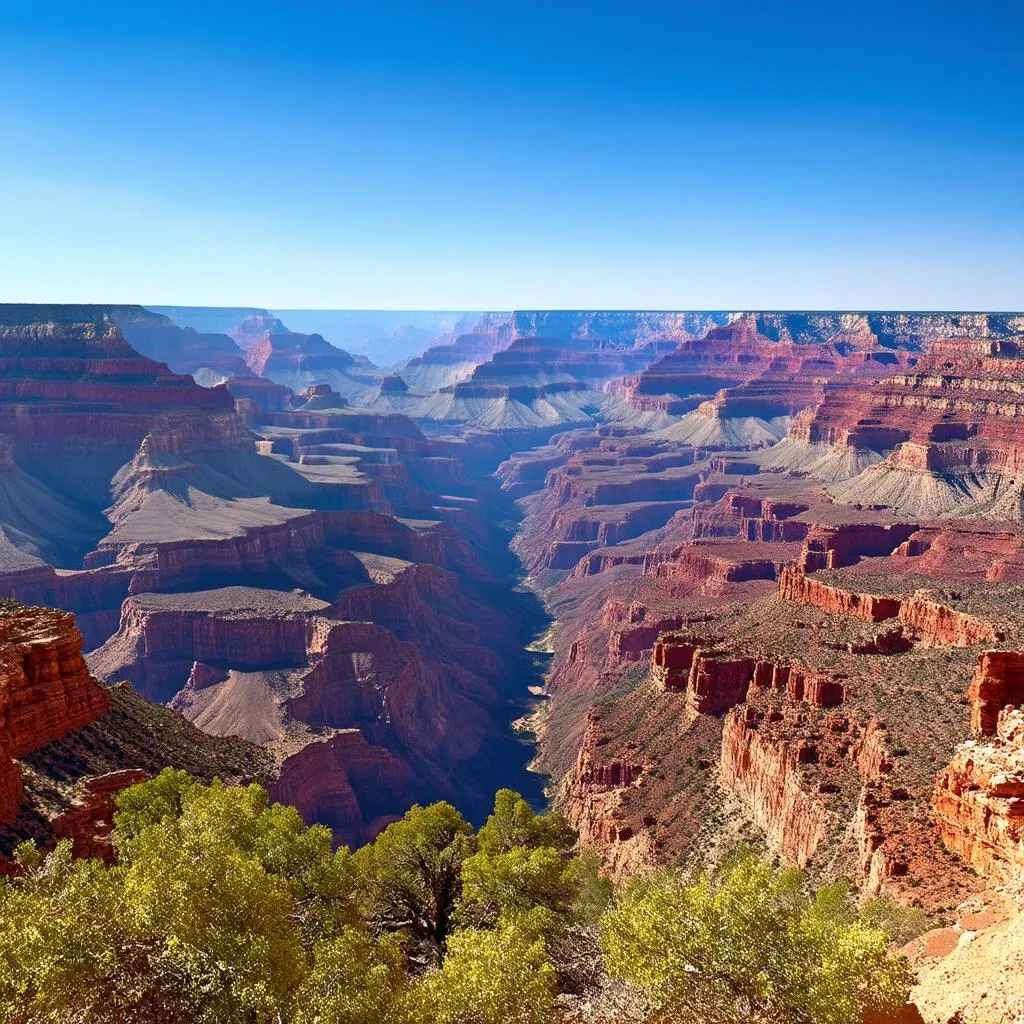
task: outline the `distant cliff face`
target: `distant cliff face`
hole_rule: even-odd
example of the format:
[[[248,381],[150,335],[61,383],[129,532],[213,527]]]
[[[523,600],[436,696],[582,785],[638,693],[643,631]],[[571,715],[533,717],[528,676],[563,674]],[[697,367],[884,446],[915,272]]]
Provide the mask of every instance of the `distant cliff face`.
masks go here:
[[[625,310],[519,311],[510,314],[486,314],[480,322],[486,330],[511,330],[512,337],[543,336],[565,338],[602,338],[620,343],[644,342],[657,338],[698,339],[714,328],[724,326],[746,316],[752,320],[759,333],[774,341],[788,341],[798,344],[823,343],[842,334],[874,334],[885,346],[917,348],[934,339],[949,337],[1007,337],[1024,332],[1024,313],[947,312],[797,311],[632,311]]]
[[[516,591],[504,528],[512,509],[485,473],[469,474],[466,444],[432,440],[406,415],[355,407],[324,382],[300,395],[255,374],[208,389],[133,350],[116,321],[157,347],[212,336],[223,349],[231,338],[198,334],[136,307],[0,308],[0,595],[76,613],[94,671],[112,683],[128,680],[146,697],[172,704],[210,735],[247,737],[266,748],[279,794],[295,800],[308,817],[335,826],[339,841],[360,842],[415,801],[449,798],[476,818],[492,800],[495,783],[530,787],[524,771],[528,755],[507,727],[506,699],[529,671],[530,619],[518,613],[532,603]],[[238,336],[250,343],[245,355],[261,373],[338,377],[367,365],[315,336],[296,334],[266,315],[252,315]],[[3,714],[49,715],[48,677],[33,682]],[[0,763],[0,805],[11,807],[20,799],[17,769]],[[75,819],[107,815],[106,793]],[[79,648],[60,656],[61,669],[85,666]],[[401,398],[405,385],[394,377],[381,394]]]

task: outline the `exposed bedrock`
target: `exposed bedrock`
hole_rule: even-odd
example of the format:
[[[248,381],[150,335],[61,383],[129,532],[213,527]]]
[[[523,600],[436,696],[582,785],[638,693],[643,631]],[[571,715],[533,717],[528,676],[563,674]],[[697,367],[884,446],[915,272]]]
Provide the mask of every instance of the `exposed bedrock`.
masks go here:
[[[419,792],[409,765],[383,747],[370,745],[359,730],[346,730],[328,739],[312,742],[282,762],[277,780],[269,787],[272,800],[296,806],[306,821],[327,824],[335,831],[336,841],[356,846],[370,839],[382,828],[400,815],[403,800],[414,802]]]
[[[1020,432],[1024,419],[1024,378],[1018,337],[997,340],[990,337],[935,340],[911,372],[907,367],[867,389],[848,382],[827,388],[819,404],[795,417],[786,441],[764,457],[763,465],[797,471],[831,482],[831,494],[847,504],[887,506],[908,515],[931,518],[977,515],[1020,522],[1022,516]]]
[[[922,527],[889,556],[898,570],[923,573],[937,578],[965,580],[983,580],[991,582],[1012,582],[1024,580],[1024,556],[1021,533],[1017,530],[981,521],[960,521]]]
[[[998,880],[1008,881],[1019,877],[1024,868],[1024,710],[1007,706],[999,713],[993,733],[989,738],[967,741],[959,747],[950,764],[937,778],[933,800],[933,806],[940,835],[948,847],[982,873]]]
[[[247,670],[294,667],[306,664],[308,615],[327,606],[322,602],[290,593],[230,587],[193,594],[141,594],[128,598],[123,605],[119,632],[89,656],[95,672],[111,681],[129,680],[142,695],[157,702],[167,702],[185,685],[195,661]]]
[[[75,626],[73,616],[48,609],[19,607],[0,611],[0,822],[11,822],[22,799],[21,772],[12,759],[22,757],[87,724],[103,713],[109,705],[108,695],[89,672],[82,654],[82,637]]]
[[[109,863],[116,857],[112,839],[117,795],[125,789],[149,779],[151,774],[144,769],[127,768],[86,779],[79,783],[74,800],[70,807],[50,822],[54,839],[67,839],[71,841],[73,855],[77,857],[99,858]]]
[[[6,438],[4,462],[8,467],[0,477],[0,519],[6,537],[20,553],[68,568],[80,568],[82,557],[111,529],[103,511],[111,504],[114,475],[144,449],[149,466],[218,450],[230,456],[254,445],[250,434],[235,413],[232,397],[224,388],[201,388],[190,377],[180,376],[134,352],[101,308],[65,311],[94,316],[94,322],[49,321],[0,327],[0,435]]]
[[[1005,707],[1015,705],[1024,705],[1024,651],[987,650],[981,655],[968,691],[972,706],[971,725],[972,731],[977,734],[992,735],[996,733],[999,717]]]
[[[82,638],[71,615],[46,609],[28,608],[0,614],[0,726],[8,755],[19,757],[91,721],[108,707],[108,696],[90,673],[82,653]]]
[[[721,768],[723,783],[743,800],[775,849],[788,859],[803,867],[811,859],[828,832],[830,821],[827,809],[804,787],[799,766],[817,755],[814,749],[802,741],[774,742],[758,731],[756,718],[744,709],[734,709],[726,718],[723,730]]]
[[[117,566],[93,570],[56,572],[52,566],[40,563],[32,568],[0,574],[0,597],[8,597],[26,605],[58,608],[74,613],[87,650],[97,647],[117,630],[122,602],[128,595],[133,575],[130,568]]]
[[[900,603],[898,599],[878,595],[857,593],[824,583],[820,580],[809,577],[796,565],[784,567],[779,578],[779,594],[782,599],[800,604],[812,605],[837,614],[846,614],[876,622],[895,617],[899,613]]]
[[[811,524],[795,517],[809,510],[809,504],[799,501],[774,499],[739,491],[727,490],[723,498],[710,504],[702,502],[694,507],[693,516],[694,525],[693,534],[695,540],[725,537],[740,539],[750,542],[774,543],[801,542],[807,537]],[[731,463],[720,467],[717,471],[724,475],[730,475]],[[717,460],[711,459],[709,467]]]
[[[145,696],[172,704],[191,721],[215,735],[237,735],[269,746],[282,762],[279,786],[291,785],[290,772],[298,772],[295,792],[300,808],[338,829],[339,838],[363,841],[373,834],[377,817],[400,814],[410,800],[453,799],[476,816],[492,780],[527,758],[503,732],[506,712],[498,690],[513,692],[524,668],[521,631],[512,620],[517,599],[503,607],[491,572],[478,572],[488,587],[471,594],[460,576],[439,566],[362,552],[360,559],[383,568],[344,590],[333,605],[300,592],[236,586],[203,591],[134,594],[124,602],[119,632],[90,656],[94,669],[112,680],[127,679]],[[469,549],[459,534],[448,548],[429,534],[380,517],[362,514],[333,524],[351,540],[387,551],[397,538],[409,555],[422,550],[456,563]],[[344,757],[328,772],[308,769],[328,754],[304,755],[304,748],[355,729],[361,736],[339,741],[338,751],[350,744],[368,766],[356,785],[353,765]]]
[[[784,694],[793,702],[805,701],[815,707],[828,708],[838,706],[845,699],[842,678],[795,664],[779,663],[753,656],[738,656],[718,646],[715,639],[683,632],[666,632],[659,636],[651,653],[651,678],[661,689],[684,691],[694,712],[722,714],[745,700],[750,687]]]
[[[318,618],[311,645],[309,669],[296,676],[297,693],[285,702],[288,715],[315,728],[359,726],[380,742],[405,750],[409,756],[440,767],[476,756],[493,726],[488,711],[497,701],[497,693],[474,669],[487,675],[487,661],[494,662],[493,652],[479,649],[481,663],[470,668],[430,659],[429,651],[399,640],[384,626],[367,622],[335,622]]]
[[[438,522],[417,530],[380,511],[369,510],[290,512],[286,521],[242,528],[237,535],[220,538],[198,538],[121,546],[116,550],[120,569],[131,574],[130,593],[182,590],[210,584],[262,582],[266,586],[295,585],[330,600],[346,587],[370,581],[363,563],[351,552],[375,554],[410,562],[433,564],[458,570],[470,578],[490,578],[463,534],[446,524]]]
[[[201,370],[209,371],[219,378],[250,375],[244,353],[229,335],[221,333],[201,332],[191,327],[180,327],[168,317],[140,307],[125,307],[113,312],[112,318],[132,346],[145,357],[167,364],[177,373],[193,374]]]
[[[505,649],[506,645],[499,630],[507,626],[506,615],[467,594],[457,576],[436,566],[414,565],[402,571],[390,584],[355,587],[344,592],[332,607],[330,614],[335,618],[372,622],[386,626],[400,638],[417,644],[427,652],[441,653],[492,677],[500,676],[502,668],[493,651]]]
[[[898,618],[903,625],[923,643],[941,647],[968,647],[999,641],[1000,633],[991,624],[973,615],[947,607],[942,596],[928,589],[920,589],[909,595],[897,597],[849,589],[809,576],[798,565],[784,567],[779,578],[779,595],[783,600],[817,607],[832,613],[849,615],[875,622]]]
[[[737,314],[730,323],[712,328],[704,337],[682,341],[677,348],[619,389],[624,399],[639,409],[654,406],[683,416],[683,421],[668,430],[676,437],[696,443],[714,442],[724,447],[753,447],[778,440],[785,430],[788,416],[819,403],[827,387],[844,380],[865,384],[882,378],[895,369],[912,365],[915,357],[909,352],[882,347],[880,339],[864,322],[842,328],[838,315],[829,327],[803,333],[765,322],[763,314]],[[715,395],[712,402],[701,402],[701,397]]]
[[[776,580],[782,568],[784,552],[778,547],[756,542],[732,546],[722,544],[706,545],[696,541],[668,553],[650,555],[644,562],[645,574],[663,580],[682,580],[700,584],[704,591],[709,592],[723,588],[725,584]]]
[[[989,623],[969,614],[951,609],[941,601],[941,597],[928,590],[920,590],[900,602],[899,618],[910,631],[927,643],[942,647],[968,647],[996,642],[1002,638],[999,632]]]
[[[851,566],[863,558],[889,555],[917,531],[917,525],[908,523],[883,524],[861,523],[831,525],[813,524],[806,537],[800,563],[807,572]]]
[[[601,851],[609,872],[619,877],[650,868],[657,858],[651,836],[645,829],[636,827],[628,805],[629,796],[637,790],[650,767],[637,758],[638,751],[625,751],[626,757],[609,760],[601,755],[601,749],[609,740],[596,715],[591,713],[576,762],[563,780],[558,793],[559,804],[580,837],[582,848]]]

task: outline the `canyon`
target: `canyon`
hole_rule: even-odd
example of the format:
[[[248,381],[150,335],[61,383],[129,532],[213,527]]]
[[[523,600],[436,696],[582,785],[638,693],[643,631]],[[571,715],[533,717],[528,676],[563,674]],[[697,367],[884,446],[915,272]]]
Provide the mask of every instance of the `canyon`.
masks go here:
[[[679,336],[674,351],[606,384],[606,393],[649,420],[607,417],[515,454],[498,469],[503,485],[525,510],[514,545],[556,621],[549,635],[552,658],[539,724],[539,760],[572,824],[620,877],[665,862],[712,860],[739,841],[760,845],[824,878],[847,876],[863,891],[944,914],[1017,867],[1021,849],[1014,745],[1011,708],[1020,703],[1021,517],[1016,499],[950,504],[915,497],[947,490],[970,496],[963,469],[1009,495],[1020,434],[1011,400],[1024,321],[1020,317],[746,314],[711,321],[702,337]],[[914,493],[861,494],[845,484],[870,478],[886,460],[900,464],[900,445],[928,443],[930,454],[913,464]],[[984,455],[969,446],[974,437],[985,437]]]
[[[1020,874],[1024,858],[1021,708],[1024,704],[1024,512],[1020,493],[1024,314],[559,311],[473,314],[444,325],[421,355],[383,367],[340,350],[318,333],[295,333],[268,310],[208,311],[191,323],[139,307],[3,307],[0,318],[0,593],[21,603],[8,614],[13,646],[43,632],[64,637],[38,666],[4,668],[0,808],[7,835],[73,834],[84,849],[101,849],[115,787],[153,763],[110,739],[120,717],[147,716],[203,737],[201,759],[175,730],[163,756],[237,779],[256,778],[349,844],[364,842],[413,802],[447,797],[478,818],[497,785],[513,785],[540,800],[542,786],[616,877],[679,861],[710,865],[743,842],[799,865],[820,881],[849,877],[865,898],[880,896],[948,920]],[[103,731],[108,757],[56,755],[89,729]],[[27,719],[20,693],[42,701]]]
[[[0,412],[3,464],[0,474],[0,594],[25,606],[51,606],[75,614],[76,657],[102,700],[97,682],[129,682],[140,697],[169,707],[211,736],[232,737],[259,751],[260,776],[309,818],[332,826],[340,843],[360,844],[415,802],[448,797],[479,819],[503,780],[534,793],[539,785],[524,770],[530,751],[509,727],[535,669],[525,649],[543,617],[535,598],[516,589],[515,563],[506,545],[511,504],[495,486],[466,471],[458,438],[431,440],[407,417],[356,407],[325,382],[299,395],[263,376],[279,353],[298,352],[294,365],[337,381],[337,366],[360,365],[334,348],[329,362],[312,362],[323,345],[248,315],[235,332],[247,368],[208,388],[134,351],[124,334],[148,331],[147,344],[191,344],[200,334],[126,307],[8,307],[0,311]],[[65,710],[59,729],[20,725],[18,689],[14,683],[5,728],[17,734],[4,749],[4,820],[16,824],[26,794],[12,759],[47,747],[104,715]],[[52,657],[66,669],[73,656],[62,647]],[[141,767],[113,759],[112,772]],[[36,746],[24,750],[25,731]],[[217,334],[213,354],[225,349]]]

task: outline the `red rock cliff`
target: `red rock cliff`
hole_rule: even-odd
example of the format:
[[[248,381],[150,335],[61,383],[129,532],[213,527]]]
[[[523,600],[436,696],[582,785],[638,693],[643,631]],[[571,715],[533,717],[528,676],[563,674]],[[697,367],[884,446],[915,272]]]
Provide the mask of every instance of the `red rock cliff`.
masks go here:
[[[987,741],[971,740],[961,745],[950,764],[938,777],[933,798],[933,807],[940,835],[946,845],[980,872],[1000,880],[1019,878],[1024,870],[1024,709],[1006,708],[999,714],[994,737]]]
[[[15,607],[0,613],[0,821],[10,821],[17,811],[21,796],[20,771],[11,759],[30,753],[95,719],[109,707],[109,700],[105,691],[90,674],[82,655],[82,638],[71,615],[47,609]]]
[[[744,800],[754,819],[765,831],[773,848],[783,856],[802,867],[809,861],[828,832],[830,821],[828,810],[803,786],[799,767],[805,756],[805,747],[800,743],[774,743],[760,733],[756,717],[747,712],[752,709],[736,708],[726,716],[723,732],[721,772],[724,784]]]

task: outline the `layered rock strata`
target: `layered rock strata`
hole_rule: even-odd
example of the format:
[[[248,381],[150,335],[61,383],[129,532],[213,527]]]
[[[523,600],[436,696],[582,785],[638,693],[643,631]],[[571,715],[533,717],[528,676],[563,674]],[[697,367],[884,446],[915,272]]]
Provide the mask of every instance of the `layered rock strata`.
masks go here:
[[[107,694],[89,672],[82,654],[82,638],[72,616],[51,610],[11,606],[0,609],[0,823],[11,823],[16,816],[24,795],[20,769],[14,760],[30,753],[89,723],[106,711],[109,703]]]
[[[1024,709],[1006,707],[999,714],[993,736],[967,741],[958,748],[951,762],[938,776],[933,797],[933,806],[940,835],[947,846],[981,873],[1000,881],[1019,879],[1024,868]]]

